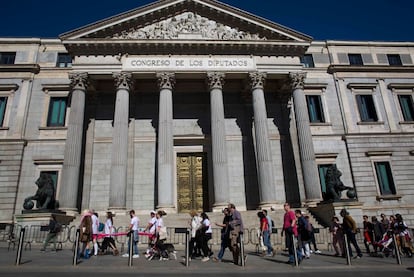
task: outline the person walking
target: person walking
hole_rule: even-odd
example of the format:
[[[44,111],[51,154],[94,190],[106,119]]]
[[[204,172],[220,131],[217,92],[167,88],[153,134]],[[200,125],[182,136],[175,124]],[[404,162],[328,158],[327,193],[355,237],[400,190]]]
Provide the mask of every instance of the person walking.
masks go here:
[[[266,254],[262,256],[272,257],[273,255],[273,248],[270,241],[269,227],[268,220],[265,215],[263,211],[259,211],[257,214],[259,218],[260,222],[260,229],[261,235],[263,239],[263,243],[266,247]]]
[[[117,256],[119,253],[118,249],[117,249],[115,241],[113,237],[111,235],[115,233],[115,229],[113,225],[113,216],[112,212],[108,211],[106,215],[106,218],[104,230],[105,237],[104,238],[101,247],[102,253],[105,253],[108,248],[108,247],[112,249],[113,256]]]
[[[94,250],[93,255],[96,256],[98,255],[99,246],[97,241],[99,232],[99,222],[98,215],[94,210],[90,210],[92,222],[92,236],[93,248]]]
[[[310,257],[310,249],[309,242],[311,238],[310,233],[310,228],[308,224],[308,222],[303,215],[301,210],[297,209],[299,210],[295,210],[295,215],[297,219],[298,237],[298,248],[299,248],[302,255],[303,256],[307,259],[311,258]]]
[[[348,249],[350,257],[353,257],[351,243],[352,244],[357,252],[357,256],[353,258],[360,258],[363,256],[360,248],[356,240],[357,227],[355,222],[353,218],[351,217],[346,209],[342,209],[340,213],[340,214],[343,218],[343,221],[342,226],[344,233],[346,236],[348,244]]]
[[[203,254],[202,262],[205,262],[209,260],[212,252],[208,245],[208,241],[212,238],[212,232],[211,223],[208,216],[205,212],[202,212],[201,215],[202,220],[201,225],[202,234],[201,245],[202,250]]]
[[[45,251],[47,247],[48,244],[52,241],[53,241],[53,247],[52,251],[56,251],[57,250],[56,245],[56,241],[58,233],[61,231],[61,225],[58,223],[54,214],[52,214],[50,218],[48,228],[49,228],[49,232],[45,240],[41,249],[39,250],[44,251]]]
[[[364,240],[363,240],[366,250],[366,251],[369,255],[371,253],[370,249],[370,245],[373,245],[373,225],[369,220],[367,215],[363,215],[363,232]]]
[[[315,236],[315,229],[310,219],[309,215],[306,215],[305,218],[307,221],[309,225],[310,237],[311,237],[309,243],[310,253],[320,254],[323,252],[318,249]],[[312,251],[312,247],[313,245],[313,249]]]
[[[189,214],[190,214],[191,218],[189,224],[190,224],[191,234],[191,238],[189,244],[189,260],[194,259],[198,256],[201,256],[201,246],[200,248],[201,243],[200,236],[201,236],[201,232],[199,231],[201,224],[202,219],[195,210],[191,210]]]
[[[332,235],[332,244],[335,251],[335,256],[340,256],[345,257],[344,246],[344,237],[342,227],[339,221],[339,217],[334,216],[332,219],[332,222],[330,227],[329,230]]]
[[[378,220],[376,216],[372,216],[371,218],[371,222],[373,227],[373,243],[374,252],[377,253],[378,251],[378,243],[382,240],[383,234],[384,236],[385,230],[383,224],[380,222]]]
[[[131,241],[129,240],[132,240],[133,252],[133,254],[132,258],[139,258],[139,255],[138,248],[137,244],[139,240],[139,232],[138,234],[139,226],[139,218],[135,215],[135,211],[134,210],[130,210],[129,214],[131,219],[129,227],[130,235],[129,233],[128,246],[128,252],[122,255],[122,257],[129,257]]]
[[[284,208],[285,212],[283,220],[283,226],[281,236],[285,235],[285,245],[288,250],[289,255],[289,259],[286,263],[291,264],[295,263],[295,253],[296,249],[295,242],[294,238],[298,238],[297,221],[294,211],[291,210],[290,205],[289,203],[285,203]],[[298,257],[298,262],[302,261],[302,256],[300,251],[297,251]]]
[[[244,232],[243,220],[242,219],[240,212],[238,211],[233,203],[231,203],[227,205],[230,212],[231,218],[231,219],[229,223],[230,229],[230,241],[231,249],[233,256],[233,261],[235,265],[238,265],[239,263],[240,248],[239,246],[240,238],[240,234]],[[242,258],[246,259],[246,256]]]
[[[79,240],[82,245],[81,251],[78,251],[79,255],[79,257],[84,258],[89,258],[90,255],[89,242],[92,241],[92,222],[91,215],[92,215],[89,210],[84,210],[81,218],[79,227],[80,233]]]
[[[230,230],[229,223],[231,219],[231,216],[228,208],[224,208],[223,211],[224,217],[222,223],[217,223],[216,221],[215,225],[222,228],[221,231],[221,241],[220,250],[217,257],[213,257],[213,260],[217,262],[221,262],[224,255],[225,249],[230,246]]]

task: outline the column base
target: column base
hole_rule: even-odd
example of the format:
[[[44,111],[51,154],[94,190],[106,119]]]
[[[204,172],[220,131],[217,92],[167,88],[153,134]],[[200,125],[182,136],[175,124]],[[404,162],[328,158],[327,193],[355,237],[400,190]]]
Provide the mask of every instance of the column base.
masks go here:
[[[273,211],[281,209],[283,209],[283,204],[285,203],[276,202],[277,201],[273,202],[264,202],[260,203],[259,208],[260,209],[262,210],[265,209],[268,211]]]
[[[222,212],[224,208],[227,208],[228,207],[228,203],[215,203],[213,206],[212,211],[215,212]]]
[[[115,216],[117,215],[121,216],[125,216],[128,215],[129,212],[130,211],[125,208],[118,208],[112,207],[114,208],[109,208],[108,211],[113,212],[111,213]]]
[[[177,213],[177,210],[175,206],[169,205],[160,205],[156,207],[157,212],[159,210],[163,210],[168,215],[170,213]]]

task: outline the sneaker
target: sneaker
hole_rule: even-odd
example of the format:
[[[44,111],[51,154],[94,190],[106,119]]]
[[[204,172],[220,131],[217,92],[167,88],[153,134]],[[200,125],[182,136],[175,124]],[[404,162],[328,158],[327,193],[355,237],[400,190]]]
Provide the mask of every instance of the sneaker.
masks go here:
[[[266,257],[273,257],[273,252],[266,254]]]
[[[216,262],[221,262],[221,259],[216,258],[218,257],[213,257],[213,261]]]
[[[206,262],[210,260],[210,258],[209,257],[205,257],[201,259],[202,262]]]
[[[319,250],[315,250],[315,254],[320,254],[323,253]]]
[[[129,255],[130,254],[126,253],[121,256],[123,257],[129,257]]]
[[[131,257],[135,258],[139,258],[139,254],[135,254]]]

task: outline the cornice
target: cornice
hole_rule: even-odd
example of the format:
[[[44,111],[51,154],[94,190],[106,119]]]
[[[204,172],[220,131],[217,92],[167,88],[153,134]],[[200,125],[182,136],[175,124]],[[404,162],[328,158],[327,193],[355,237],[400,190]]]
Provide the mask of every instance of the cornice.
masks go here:
[[[328,68],[328,73],[333,74],[333,73],[342,72],[384,72],[397,73],[401,72],[408,73],[414,72],[414,66],[403,66],[373,65],[360,66],[346,65],[330,65]]]
[[[27,72],[37,74],[40,72],[40,66],[37,64],[12,64],[8,65],[0,65],[0,72]]]
[[[68,40],[63,42],[68,52],[74,55],[114,55],[123,54],[138,55],[161,54],[167,55],[172,54],[196,54],[201,55],[220,54],[235,55],[239,54],[246,55],[280,55],[291,56],[304,55],[311,42],[279,41],[232,41],[210,40],[125,40],[93,39],[84,39],[82,40]]]

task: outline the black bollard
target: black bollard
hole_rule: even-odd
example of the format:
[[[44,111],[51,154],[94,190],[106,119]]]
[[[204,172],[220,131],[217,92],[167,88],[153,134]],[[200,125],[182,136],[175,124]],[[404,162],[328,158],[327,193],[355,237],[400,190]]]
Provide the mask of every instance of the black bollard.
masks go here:
[[[190,238],[189,234],[190,230],[187,229],[185,235],[185,257],[186,267],[189,267],[189,255],[190,257],[189,248],[189,236]]]
[[[351,265],[351,259],[349,251],[349,246],[348,237],[346,233],[344,233],[344,239],[345,249],[346,253],[347,265]]]
[[[133,263],[132,262],[133,256],[132,252],[133,254],[133,243],[134,237],[132,229],[129,233],[129,240],[128,245],[129,243],[129,248],[128,255],[129,253],[128,262],[128,266],[131,267],[132,267]]]
[[[241,231],[239,234],[240,244],[240,249],[241,263],[242,267],[245,267],[245,259],[244,242],[244,235]]]
[[[398,244],[397,242],[395,233],[393,233],[392,240],[393,238],[393,243],[395,251],[396,261],[397,259],[397,264],[402,265],[402,262],[399,250],[398,249]]]
[[[25,227],[20,230],[19,242],[18,245],[18,249],[16,257],[16,266],[20,265],[21,261],[22,251],[23,251],[23,247],[25,232]]]
[[[299,266],[299,259],[297,253],[297,248],[294,234],[292,234],[292,246],[294,254],[295,264],[296,268],[297,267]]]
[[[78,263],[78,257],[79,245],[80,229],[77,229],[76,231],[74,244],[73,257],[73,266],[76,266]]]

